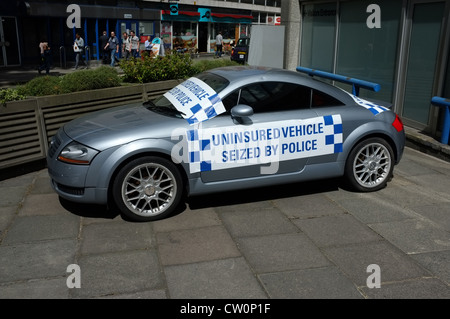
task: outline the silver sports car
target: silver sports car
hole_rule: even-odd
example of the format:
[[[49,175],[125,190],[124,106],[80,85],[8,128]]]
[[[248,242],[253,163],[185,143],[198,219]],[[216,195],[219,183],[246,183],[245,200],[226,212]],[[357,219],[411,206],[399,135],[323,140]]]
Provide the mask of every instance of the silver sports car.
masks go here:
[[[139,221],[149,221],[167,217],[180,203],[184,195],[193,195],[344,176],[344,180],[356,191],[375,191],[384,187],[392,176],[394,165],[400,161],[405,143],[405,134],[401,120],[386,104],[362,99],[337,87],[297,72],[278,69],[240,66],[214,69],[190,78],[154,100],[109,109],[93,113],[70,122],[61,128],[53,138],[47,155],[48,169],[54,190],[62,197],[73,202],[104,204],[114,203],[126,217]]]

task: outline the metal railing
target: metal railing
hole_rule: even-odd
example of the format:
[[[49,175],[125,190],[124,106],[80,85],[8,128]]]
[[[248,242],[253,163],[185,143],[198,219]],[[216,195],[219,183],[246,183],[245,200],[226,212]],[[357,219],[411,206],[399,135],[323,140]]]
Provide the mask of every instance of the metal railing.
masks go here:
[[[91,51],[89,46],[85,46],[85,60],[88,68],[90,65],[90,61],[92,57],[91,56]]]
[[[67,69],[67,60],[65,48],[66,47],[62,46],[59,48],[60,54],[60,67],[65,69],[66,67]],[[63,64],[63,60],[64,62],[64,67]]]
[[[380,90],[380,85],[376,83],[371,82],[353,78],[345,76],[327,72],[322,71],[303,67],[300,66],[295,69],[299,72],[305,73],[311,76],[315,76],[340,82],[352,85],[352,92],[354,96],[359,96],[359,92],[360,88],[362,88],[377,92]]]
[[[441,139],[441,143],[446,144],[450,143],[449,142],[450,128],[450,100],[442,97],[434,96],[431,101],[432,105],[438,106],[443,108],[444,114],[443,126]]]

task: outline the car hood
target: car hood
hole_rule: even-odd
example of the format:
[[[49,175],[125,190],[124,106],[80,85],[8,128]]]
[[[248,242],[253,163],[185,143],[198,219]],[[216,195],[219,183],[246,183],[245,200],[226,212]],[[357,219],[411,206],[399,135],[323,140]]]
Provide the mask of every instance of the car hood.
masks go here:
[[[92,113],[71,121],[64,126],[64,132],[72,139],[87,146],[100,150],[104,150],[119,145],[125,144],[136,140],[150,138],[170,138],[172,131],[178,128],[189,126],[186,120],[170,116],[163,115],[149,110],[141,103],[137,103],[108,109]]]

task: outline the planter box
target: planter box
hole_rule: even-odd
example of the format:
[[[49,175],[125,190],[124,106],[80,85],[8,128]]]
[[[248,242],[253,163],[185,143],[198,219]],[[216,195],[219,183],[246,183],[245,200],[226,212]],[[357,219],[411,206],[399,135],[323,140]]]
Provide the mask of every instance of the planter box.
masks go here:
[[[181,82],[177,80],[141,84],[136,84],[112,88],[78,92],[67,94],[39,97],[19,101],[9,102],[4,106],[0,106],[0,169],[22,164],[45,158],[50,139],[62,125],[76,118],[91,112],[120,105],[144,101],[164,93]]]

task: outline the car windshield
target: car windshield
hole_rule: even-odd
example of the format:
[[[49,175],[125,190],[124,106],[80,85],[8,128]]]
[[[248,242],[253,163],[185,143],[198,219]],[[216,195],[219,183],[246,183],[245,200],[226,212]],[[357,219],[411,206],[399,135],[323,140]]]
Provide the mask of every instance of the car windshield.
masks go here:
[[[175,107],[163,94],[153,100],[143,103],[149,110],[165,115],[181,118],[184,114],[175,108]],[[225,88],[229,85],[229,81],[222,77],[212,73],[208,72],[203,72],[195,77],[199,79],[204,82],[209,86],[217,93],[221,92]]]
[[[238,41],[237,45],[240,46],[242,46],[247,45],[248,41],[248,38],[240,38]]]

